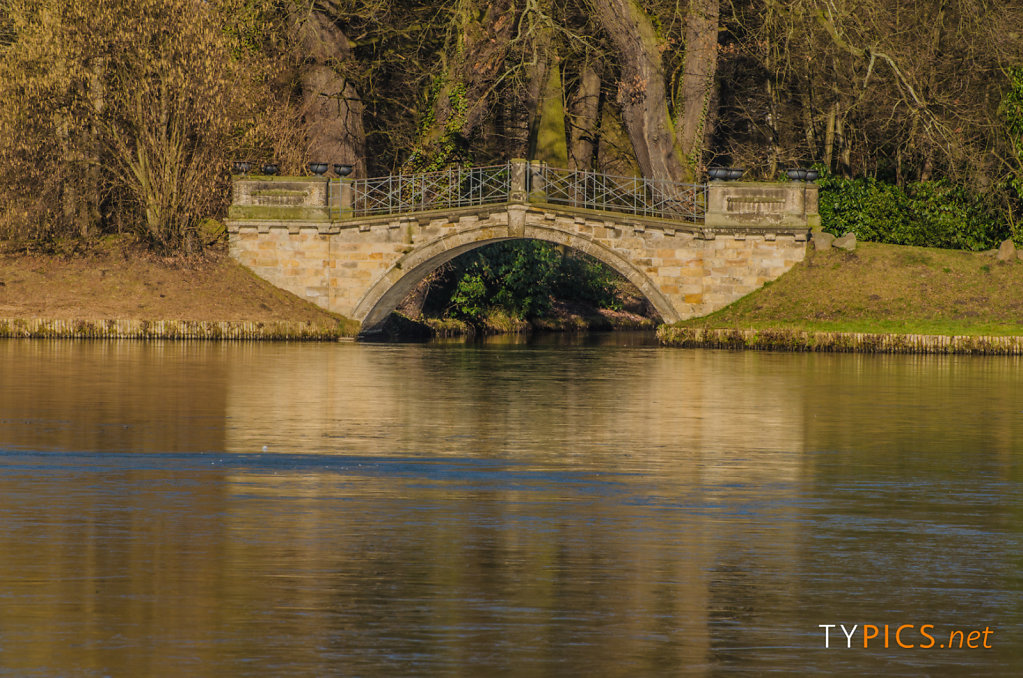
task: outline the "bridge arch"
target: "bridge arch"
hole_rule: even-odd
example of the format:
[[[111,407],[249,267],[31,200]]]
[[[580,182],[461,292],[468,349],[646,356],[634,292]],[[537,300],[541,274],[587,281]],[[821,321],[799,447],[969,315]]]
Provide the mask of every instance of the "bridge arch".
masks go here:
[[[482,221],[477,226],[441,236],[421,244],[397,260],[367,291],[355,308],[354,317],[362,321],[363,331],[370,331],[385,320],[410,291],[431,272],[460,255],[493,243],[520,239],[545,241],[579,250],[605,264],[620,274],[638,288],[665,322],[673,322],[679,319],[676,309],[644,272],[629,259],[587,237],[561,229],[542,219],[526,217],[522,231],[510,236],[508,228],[499,228]]]

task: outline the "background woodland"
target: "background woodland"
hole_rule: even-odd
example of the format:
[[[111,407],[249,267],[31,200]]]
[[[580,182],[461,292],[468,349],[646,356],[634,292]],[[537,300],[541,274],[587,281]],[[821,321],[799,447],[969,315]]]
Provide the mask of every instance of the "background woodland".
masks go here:
[[[358,176],[436,169],[455,163],[484,165],[524,156],[568,167],[680,181],[703,181],[710,165],[744,166],[750,179],[776,180],[786,167],[816,165],[824,171],[822,208],[827,228],[883,241],[978,249],[1020,233],[1023,146],[1023,4],[980,0],[615,0],[108,0],[0,0],[0,238],[26,248],[89,242],[107,233],[131,233],[158,251],[193,254],[203,251],[228,200],[231,160],[277,161],[285,173],[302,173],[308,160],[354,164]]]

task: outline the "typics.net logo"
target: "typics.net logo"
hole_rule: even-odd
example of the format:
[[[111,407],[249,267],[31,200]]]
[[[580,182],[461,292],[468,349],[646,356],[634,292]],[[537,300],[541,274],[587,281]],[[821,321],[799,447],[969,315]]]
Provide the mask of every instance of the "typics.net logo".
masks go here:
[[[819,628],[823,629],[825,648],[838,647],[871,649],[869,648],[936,649],[992,649],[991,640],[994,632],[989,626],[982,629],[952,629],[941,631],[931,624],[876,625],[872,624],[819,624]]]

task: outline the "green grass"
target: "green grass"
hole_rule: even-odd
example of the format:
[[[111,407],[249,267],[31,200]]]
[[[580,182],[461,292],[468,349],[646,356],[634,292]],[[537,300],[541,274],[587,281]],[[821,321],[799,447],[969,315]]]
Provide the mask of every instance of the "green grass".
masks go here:
[[[987,336],[1023,336],[1023,261],[998,262],[989,254],[940,249],[860,243],[854,253],[840,250],[809,251],[806,259],[783,277],[711,315],[676,324],[680,327],[723,329],[778,329],[804,331]]]

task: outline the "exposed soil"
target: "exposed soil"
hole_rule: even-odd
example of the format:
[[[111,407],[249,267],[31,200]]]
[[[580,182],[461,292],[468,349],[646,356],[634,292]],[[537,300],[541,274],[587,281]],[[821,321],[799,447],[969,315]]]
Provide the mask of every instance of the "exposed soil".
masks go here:
[[[223,252],[214,252],[199,260],[158,257],[137,248],[117,244],[89,253],[70,257],[0,254],[0,317],[13,318],[226,321],[286,321],[331,324],[343,319],[267,283],[236,263]]]

